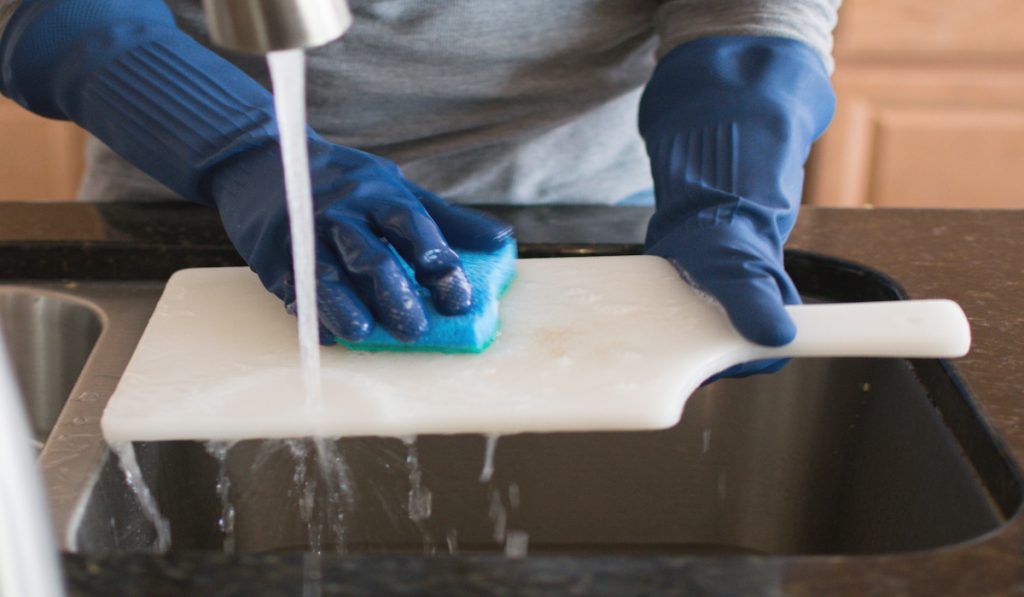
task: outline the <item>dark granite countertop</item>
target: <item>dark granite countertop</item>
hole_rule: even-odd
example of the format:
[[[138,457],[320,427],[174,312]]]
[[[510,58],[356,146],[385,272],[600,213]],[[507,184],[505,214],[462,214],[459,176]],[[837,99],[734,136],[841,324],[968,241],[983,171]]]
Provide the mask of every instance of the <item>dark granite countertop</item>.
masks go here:
[[[190,551],[161,557],[137,554],[105,557],[64,556],[72,595],[290,595],[411,593],[430,594],[737,594],[849,595],[1024,594],[1024,520],[1018,515],[993,532],[972,541],[935,550],[884,556],[712,557],[530,557],[514,561],[498,557],[316,556],[301,553],[229,555]],[[944,297],[959,301],[971,321],[975,341],[970,355],[955,365],[980,410],[1014,463],[1024,462],[1024,238],[1024,211],[846,210],[806,208],[788,246],[852,260],[885,273],[899,281],[913,298]],[[184,265],[236,265],[241,262],[227,242],[214,211],[191,206],[159,204],[0,204],[0,278],[161,279]],[[637,252],[649,211],[643,208],[560,208],[495,209],[516,225],[525,255],[543,245],[559,244],[566,254]]]

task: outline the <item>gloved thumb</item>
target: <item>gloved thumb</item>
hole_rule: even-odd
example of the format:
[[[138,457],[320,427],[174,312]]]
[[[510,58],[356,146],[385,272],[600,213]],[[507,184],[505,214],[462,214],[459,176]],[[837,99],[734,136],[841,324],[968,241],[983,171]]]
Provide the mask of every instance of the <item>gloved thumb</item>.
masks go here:
[[[701,286],[722,304],[735,328],[746,338],[755,343],[767,346],[780,346],[790,343],[796,336],[796,327],[783,305],[800,303],[798,292],[785,274],[773,275],[768,272],[747,272],[751,276],[718,278]]]

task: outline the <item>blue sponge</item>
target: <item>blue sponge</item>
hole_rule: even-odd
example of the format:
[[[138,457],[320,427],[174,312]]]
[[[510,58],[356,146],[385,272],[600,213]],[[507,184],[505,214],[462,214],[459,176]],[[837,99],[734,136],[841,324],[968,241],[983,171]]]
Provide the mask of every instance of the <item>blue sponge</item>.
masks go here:
[[[514,278],[517,253],[515,240],[510,240],[497,251],[492,253],[472,252],[459,252],[464,270],[473,288],[473,304],[471,310],[464,315],[450,316],[441,315],[434,306],[429,291],[416,283],[411,269],[403,262],[417,292],[423,299],[429,325],[428,331],[415,342],[402,342],[378,325],[366,339],[358,342],[349,342],[337,337],[338,343],[355,350],[372,351],[434,352],[455,353],[480,353],[490,345],[496,337],[499,326],[499,300]]]

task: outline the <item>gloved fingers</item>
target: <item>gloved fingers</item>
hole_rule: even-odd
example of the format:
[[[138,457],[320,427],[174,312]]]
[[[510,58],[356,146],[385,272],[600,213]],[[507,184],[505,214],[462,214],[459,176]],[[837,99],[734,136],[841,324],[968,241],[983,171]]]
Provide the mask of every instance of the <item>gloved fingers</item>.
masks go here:
[[[407,200],[381,199],[369,214],[381,233],[415,272],[417,281],[431,292],[437,311],[445,315],[456,315],[468,312],[472,305],[472,289],[458,256],[450,247],[436,224],[418,202],[412,204]]]
[[[331,345],[335,336],[351,342],[357,342],[366,338],[374,330],[374,318],[370,310],[359,296],[354,285],[332,251],[322,241],[318,241],[316,262],[317,276],[317,300],[322,344],[325,329],[331,336]]]
[[[759,276],[728,279],[711,284],[707,288],[725,308],[734,326],[746,338],[756,343],[772,346],[785,345],[795,337],[796,331],[794,324],[784,308],[784,304],[796,304],[800,302],[799,294],[789,278],[783,271],[763,271]],[[790,359],[764,359],[735,365],[709,378],[705,384],[724,378],[737,378],[778,371],[788,363]],[[748,263],[744,273],[760,269]]]
[[[318,343],[322,346],[331,346],[337,344],[336,335],[327,328],[323,323],[318,321]],[[285,305],[287,313],[296,317],[297,313],[296,303],[293,301]]]
[[[766,346],[782,346],[792,341],[796,334],[795,325],[784,308],[784,299],[788,302],[799,302],[798,296],[785,274],[750,271],[759,269],[748,264],[736,275],[722,277],[722,272],[717,272],[713,279],[706,280],[696,279],[697,283],[722,304],[735,328],[748,340]]]
[[[336,336],[320,321],[318,321],[318,341],[321,346],[330,346],[336,344]],[[293,316],[297,316],[297,310],[296,301],[293,293],[292,298],[285,301],[285,305],[286,312]]]
[[[419,338],[429,328],[423,305],[396,256],[381,239],[362,222],[354,217],[332,215],[330,225],[321,227],[327,245],[335,253],[345,273],[365,305],[369,308],[378,322],[400,340],[410,342]]]
[[[352,342],[361,341],[372,332],[374,325],[373,316],[354,290],[350,282],[346,281],[344,272],[331,260],[335,259],[322,243],[318,243],[316,260],[317,276],[316,288],[317,296],[319,344],[326,346],[336,344],[336,336]],[[289,272],[283,281],[280,298],[284,301],[286,311],[293,316],[297,315],[296,296],[293,274]]]
[[[514,234],[512,226],[490,215],[468,208],[449,203],[429,192],[424,190],[405,180],[406,187],[418,198],[451,246],[457,249],[481,252],[494,252],[501,248]]]
[[[363,302],[351,286],[334,281],[320,279],[317,283],[317,301],[320,325],[332,335],[351,342],[357,342],[366,338],[374,330],[374,320],[369,308]]]
[[[322,323],[318,323],[318,328],[319,344],[322,346],[331,346],[337,344],[336,335],[332,332]]]

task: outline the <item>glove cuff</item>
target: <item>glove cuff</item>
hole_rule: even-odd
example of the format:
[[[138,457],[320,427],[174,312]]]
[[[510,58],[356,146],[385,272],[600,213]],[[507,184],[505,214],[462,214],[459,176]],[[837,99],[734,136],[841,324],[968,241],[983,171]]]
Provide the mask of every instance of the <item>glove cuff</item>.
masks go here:
[[[835,99],[824,63],[815,51],[801,42],[787,38],[747,36],[721,36],[698,39],[675,48],[660,60],[642,96],[638,122],[641,134],[647,139],[662,129],[674,125],[705,126],[736,121],[738,117],[760,116],[766,123],[773,119],[783,119],[792,124],[801,141],[809,145],[825,130],[833,115]],[[702,109],[696,112],[691,109],[696,105]]]
[[[795,40],[760,37],[718,37],[696,40],[674,49],[661,60],[641,100],[639,123],[650,156],[658,209],[648,229],[649,246],[681,226],[725,226],[742,219],[753,224],[758,235],[770,236],[780,247],[795,222],[803,186],[803,168],[812,142],[827,126],[834,108],[834,96],[822,60],[812,49]]]
[[[277,140],[272,95],[247,75],[176,28],[162,2],[152,0],[42,1],[25,4],[36,8],[15,14],[9,27],[15,27],[14,37],[3,39],[4,87],[30,109],[47,115],[71,119],[149,175],[188,199],[209,205],[214,203],[206,181],[219,165],[236,154]],[[116,12],[123,3],[124,13]],[[53,69],[39,73],[41,67]]]

